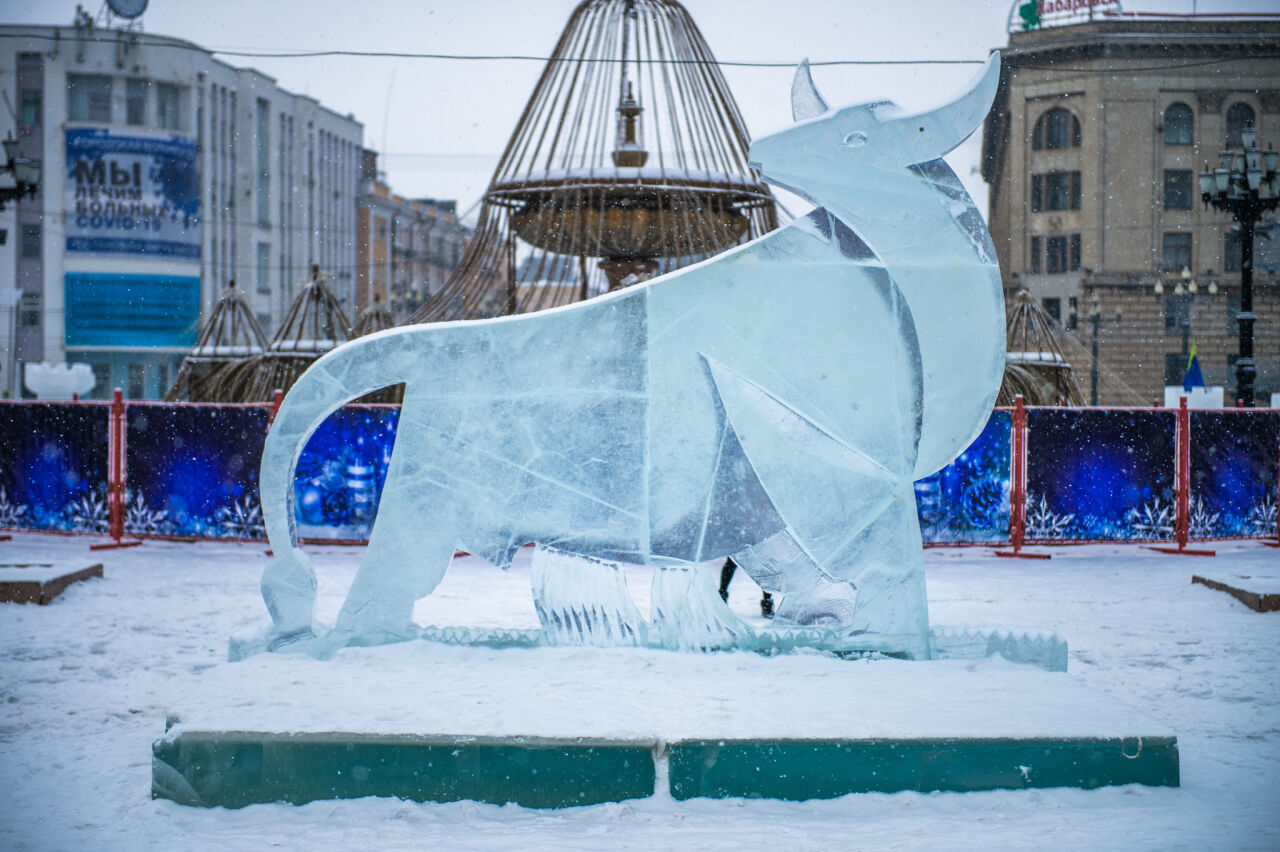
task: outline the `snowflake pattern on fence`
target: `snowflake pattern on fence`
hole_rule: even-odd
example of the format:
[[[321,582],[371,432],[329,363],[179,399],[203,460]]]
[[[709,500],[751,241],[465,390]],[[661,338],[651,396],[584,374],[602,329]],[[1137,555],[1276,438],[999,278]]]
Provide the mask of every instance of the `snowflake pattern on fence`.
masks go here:
[[[1061,540],[1069,538],[1070,527],[1075,517],[1073,513],[1058,514],[1050,510],[1045,495],[1041,494],[1037,505],[1033,496],[1029,494],[1027,501],[1027,510],[1025,522],[1025,538],[1039,540]]]
[[[4,487],[0,486],[0,527],[11,528],[21,528],[28,513],[27,506],[11,502]]]
[[[1217,528],[1222,514],[1218,512],[1210,512],[1205,506],[1201,497],[1196,495],[1189,501],[1188,514],[1188,537],[1193,538],[1211,538],[1221,534]]]
[[[109,518],[108,503],[104,493],[93,493],[81,497],[69,504],[64,513],[70,520],[72,530],[76,532],[102,534],[107,534],[109,530]]]
[[[259,503],[252,497],[247,495],[228,506],[219,507],[215,513],[215,519],[220,528],[218,534],[221,537],[249,539],[265,539],[265,527]]]
[[[166,510],[156,510],[147,506],[144,495],[139,492],[133,495],[131,500],[126,493],[128,502],[124,524],[125,532],[136,535],[159,535],[172,533],[174,526]]]
[[[1277,534],[1277,500],[1269,495],[1263,495],[1250,509],[1247,520],[1248,529],[1252,535],[1272,536]]]
[[[1125,516],[1132,538],[1169,538],[1174,535],[1175,507],[1171,504],[1157,497],[1148,503],[1144,503],[1141,509],[1131,509]]]

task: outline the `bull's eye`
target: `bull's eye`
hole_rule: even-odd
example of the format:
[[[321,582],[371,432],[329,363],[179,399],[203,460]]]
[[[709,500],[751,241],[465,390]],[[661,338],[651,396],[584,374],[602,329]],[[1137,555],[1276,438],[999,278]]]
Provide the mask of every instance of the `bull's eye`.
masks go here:
[[[844,144],[849,147],[859,147],[867,143],[867,135],[860,131],[855,131],[845,136],[843,140]]]

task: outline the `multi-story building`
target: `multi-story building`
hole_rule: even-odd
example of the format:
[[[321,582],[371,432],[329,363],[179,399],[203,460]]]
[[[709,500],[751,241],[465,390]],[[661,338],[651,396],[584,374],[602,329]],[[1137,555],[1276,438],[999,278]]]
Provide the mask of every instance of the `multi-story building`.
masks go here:
[[[1197,174],[1207,166],[1215,167],[1225,142],[1239,147],[1241,129],[1253,125],[1264,143],[1280,144],[1280,21],[1138,20],[1120,18],[1014,32],[1002,54],[1002,84],[985,129],[983,174],[990,187],[989,222],[1008,293],[1027,288],[1049,315],[1091,343],[1096,313],[1102,363],[1145,399],[1159,398],[1163,385],[1181,383],[1189,346],[1196,345],[1207,382],[1234,392],[1240,286],[1240,235],[1230,215],[1201,205]],[[1259,400],[1280,389],[1280,236],[1258,240],[1254,285],[1256,385]],[[1088,374],[1090,364],[1077,364],[1078,373]]]
[[[389,308],[397,321],[403,321],[442,287],[460,260],[472,232],[458,221],[455,201],[426,198],[408,199],[395,194],[378,173],[376,152],[365,150],[358,211],[356,301],[360,311],[377,300]]]
[[[155,398],[164,393],[212,305],[230,280],[235,279],[269,333],[314,263],[330,274],[337,295],[355,309],[356,207],[363,128],[352,116],[338,115],[311,98],[284,91],[265,73],[229,66],[191,42],[150,33],[100,28],[85,16],[70,26],[0,26],[0,88],[12,93],[19,113],[16,128],[0,110],[0,128],[20,139],[20,155],[42,161],[39,196],[5,207],[0,225],[15,236],[0,248],[0,290],[21,291],[12,315],[0,323],[6,354],[2,384],[8,393],[21,393],[21,363],[45,360],[89,363],[98,381],[93,396],[109,396],[111,387],[123,387],[128,398]]]

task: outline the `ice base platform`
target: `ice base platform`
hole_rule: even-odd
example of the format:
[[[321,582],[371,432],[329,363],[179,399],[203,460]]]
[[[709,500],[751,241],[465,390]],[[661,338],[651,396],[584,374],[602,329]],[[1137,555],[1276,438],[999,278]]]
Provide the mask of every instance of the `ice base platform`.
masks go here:
[[[327,662],[270,654],[210,669],[186,694],[173,696],[171,725],[153,747],[153,795],[191,805],[238,807],[255,803],[384,796],[423,801],[472,800],[548,808],[648,797],[830,798],[858,792],[953,791],[1123,785],[1178,786],[1179,761],[1176,735],[1170,728],[1066,675],[993,658],[976,661],[844,660],[828,654],[676,653],[643,649],[553,648],[501,649],[406,642],[395,646],[344,649]]]

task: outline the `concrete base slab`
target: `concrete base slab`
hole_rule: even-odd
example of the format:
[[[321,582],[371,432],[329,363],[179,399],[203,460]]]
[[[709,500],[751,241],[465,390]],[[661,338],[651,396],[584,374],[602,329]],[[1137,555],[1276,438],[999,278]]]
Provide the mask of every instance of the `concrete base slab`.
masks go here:
[[[226,805],[381,795],[433,801],[466,800],[557,807],[655,795],[808,799],[868,791],[1017,789],[1031,786],[1178,785],[1178,751],[1174,731],[1115,700],[1081,686],[1069,676],[995,658],[977,661],[846,660],[813,653],[765,657],[751,653],[685,654],[638,649],[542,648],[500,650],[419,643],[343,650],[326,662],[271,653],[208,670],[189,694],[175,698],[173,723],[154,747],[153,795],[193,805]]]
[[[1238,574],[1224,573],[1212,576],[1193,575],[1192,582],[1229,594],[1254,611],[1261,612],[1280,611],[1280,571],[1260,571],[1247,574]]]
[[[0,563],[0,602],[33,603],[47,605],[72,583],[96,577],[104,577],[102,563],[72,570],[68,566],[49,563]]]

